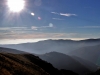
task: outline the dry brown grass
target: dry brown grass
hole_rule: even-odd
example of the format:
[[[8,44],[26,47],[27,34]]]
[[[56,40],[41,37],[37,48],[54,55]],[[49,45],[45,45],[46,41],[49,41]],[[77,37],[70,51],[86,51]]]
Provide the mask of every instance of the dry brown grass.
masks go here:
[[[15,54],[5,54],[7,53],[3,54],[5,53],[0,53],[0,75],[50,75],[47,73],[42,69],[38,66],[32,63],[23,57],[23,56]]]

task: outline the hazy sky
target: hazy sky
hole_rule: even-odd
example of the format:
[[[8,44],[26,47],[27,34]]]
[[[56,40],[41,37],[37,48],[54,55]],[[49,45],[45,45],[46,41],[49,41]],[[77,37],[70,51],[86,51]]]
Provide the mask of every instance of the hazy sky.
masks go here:
[[[7,5],[7,0],[0,0],[0,39],[31,39],[52,38],[99,38],[100,36],[100,0],[25,0],[25,6],[23,10],[18,13],[10,11]]]

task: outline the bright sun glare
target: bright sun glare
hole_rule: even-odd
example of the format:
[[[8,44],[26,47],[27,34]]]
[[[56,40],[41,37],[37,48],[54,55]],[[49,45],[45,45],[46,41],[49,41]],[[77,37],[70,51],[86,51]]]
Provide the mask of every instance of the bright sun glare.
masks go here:
[[[24,9],[25,3],[25,1],[23,0],[8,0],[7,2],[8,8],[9,6],[10,11],[15,12],[19,12]]]

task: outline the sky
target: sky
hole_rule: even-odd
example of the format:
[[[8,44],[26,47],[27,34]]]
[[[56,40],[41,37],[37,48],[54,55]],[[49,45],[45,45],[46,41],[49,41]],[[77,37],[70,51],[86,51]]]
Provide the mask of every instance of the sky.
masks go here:
[[[25,5],[23,10],[19,12],[13,12],[9,10],[7,3],[8,0],[0,0],[0,40],[5,39],[36,39],[59,38],[68,38],[72,39],[77,38],[75,39],[82,38],[100,38],[100,4],[100,0],[23,0],[25,1]]]

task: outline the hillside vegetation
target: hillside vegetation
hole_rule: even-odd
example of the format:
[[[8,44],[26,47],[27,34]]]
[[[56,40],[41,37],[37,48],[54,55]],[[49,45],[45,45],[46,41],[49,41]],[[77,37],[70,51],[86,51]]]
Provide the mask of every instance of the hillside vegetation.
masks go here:
[[[44,71],[44,70],[33,63],[29,62],[30,61],[26,59],[22,56],[24,55],[17,55],[5,53],[0,53],[0,75],[50,75]]]
[[[68,75],[72,74],[75,75],[79,75],[71,71],[63,70],[59,70],[55,68],[49,63],[46,62],[42,60],[38,57],[31,54],[18,54],[4,53],[0,53],[0,75]]]
[[[16,50],[13,49],[0,47],[0,75],[79,75],[77,74],[79,70],[79,73],[81,68],[81,70],[83,70],[84,71],[90,68],[91,66],[91,69],[96,67],[95,66],[95,65],[87,61],[77,58],[73,59],[73,58],[61,53],[53,52],[54,53],[50,52],[52,53],[46,53],[46,55],[43,55],[43,59],[45,56],[46,60],[45,61],[39,58],[39,57],[32,54]],[[61,69],[53,67],[53,63],[52,62],[48,63],[49,59],[50,61],[54,59],[55,61],[55,63],[60,63],[58,64],[62,67],[61,63],[63,62],[64,63],[62,64],[67,63],[70,64],[66,66],[66,68],[70,68],[70,67],[74,68],[76,67],[72,65],[72,62],[75,66],[76,64],[77,73],[71,69],[65,69],[61,68]],[[97,70],[97,71],[93,73],[93,71],[88,71],[88,74],[87,72],[85,73],[81,73],[82,74],[78,73],[81,75],[100,75],[100,70]],[[83,65],[83,67],[86,67],[88,68],[85,68],[84,69],[81,67],[79,67],[79,65]],[[64,61],[62,60],[58,60],[61,59],[63,59],[64,57],[64,60],[66,59],[66,62]],[[75,59],[77,59],[77,64],[76,62],[75,64],[76,60]],[[79,62],[82,61],[83,61],[83,63]],[[48,62],[47,60],[48,57]],[[89,66],[87,65],[90,64]],[[60,58],[58,59],[56,58]],[[77,69],[78,67],[79,69]],[[51,57],[53,58],[50,58]],[[59,62],[60,61],[62,62]]]

